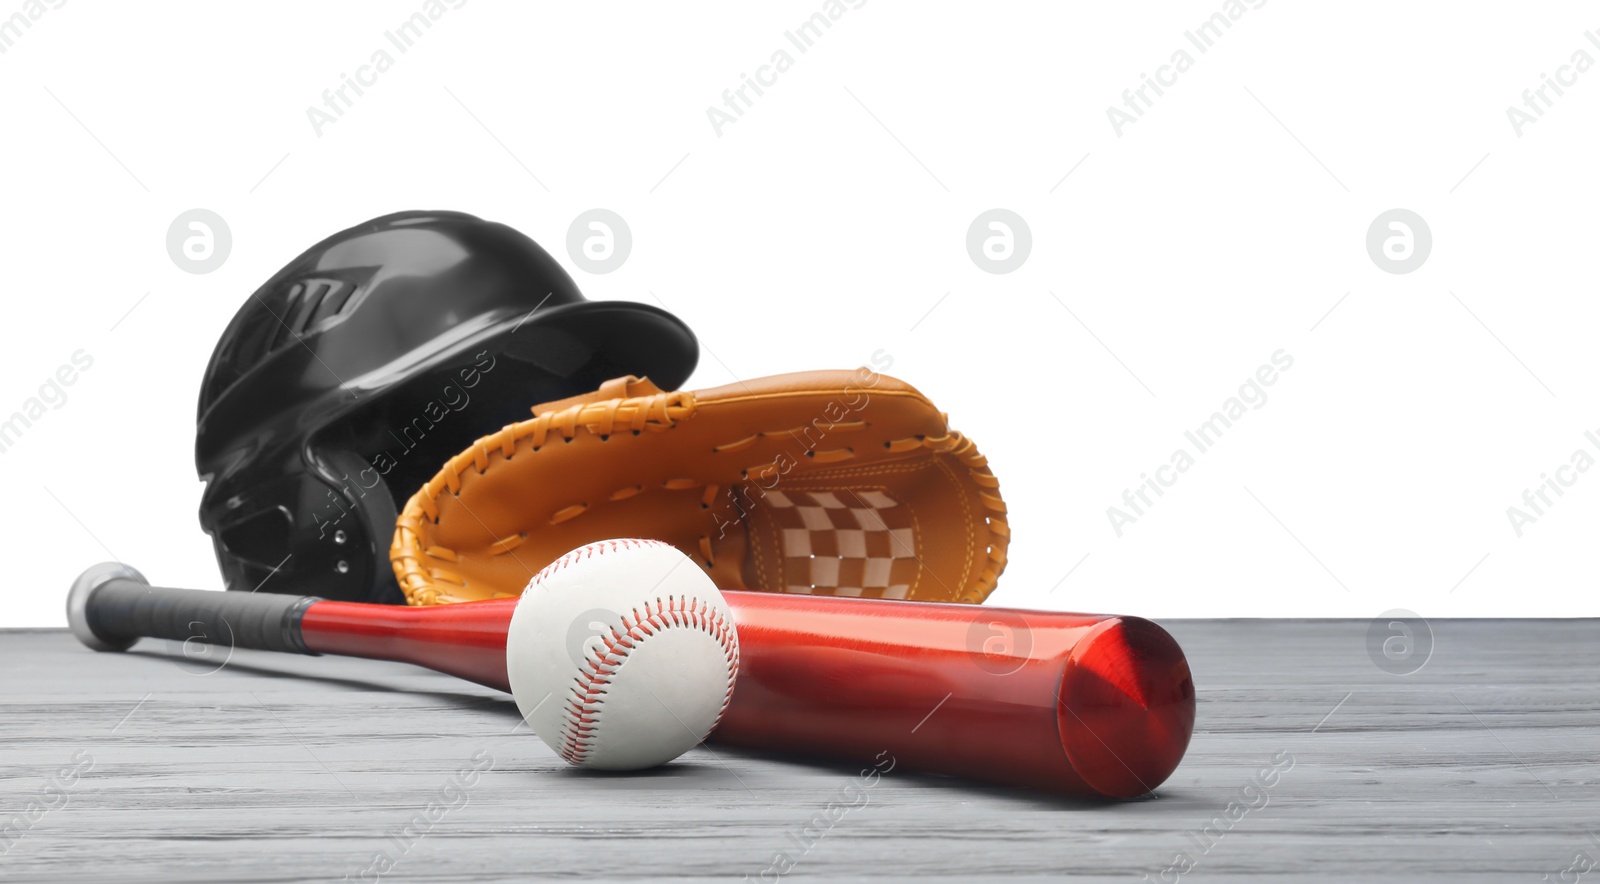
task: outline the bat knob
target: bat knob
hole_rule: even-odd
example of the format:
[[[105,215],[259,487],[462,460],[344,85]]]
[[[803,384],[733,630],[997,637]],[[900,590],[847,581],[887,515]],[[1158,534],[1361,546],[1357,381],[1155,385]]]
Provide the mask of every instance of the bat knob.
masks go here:
[[[100,587],[113,580],[130,580],[148,586],[148,581],[140,572],[130,566],[117,562],[107,562],[91,566],[79,575],[72,584],[66,603],[67,620],[72,633],[82,644],[96,651],[124,651],[137,641],[137,637],[125,638],[109,641],[94,632],[88,622],[88,611],[92,596]]]

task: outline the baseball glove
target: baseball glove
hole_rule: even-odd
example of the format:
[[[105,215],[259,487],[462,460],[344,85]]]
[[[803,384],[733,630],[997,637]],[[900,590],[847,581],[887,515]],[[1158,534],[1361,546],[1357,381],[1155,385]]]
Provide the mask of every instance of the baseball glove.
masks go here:
[[[409,500],[399,518],[390,558],[409,604],[432,605],[520,595],[531,576],[568,551],[589,542],[618,537],[654,538],[673,544],[707,572],[719,588],[916,600],[980,602],[993,590],[1005,564],[1009,533],[997,481],[970,440],[947,427],[945,415],[907,383],[865,369],[787,374],[695,392],[662,392],[647,380],[627,376],[606,382],[598,391],[534,407],[534,418],[507,426],[455,456]]]

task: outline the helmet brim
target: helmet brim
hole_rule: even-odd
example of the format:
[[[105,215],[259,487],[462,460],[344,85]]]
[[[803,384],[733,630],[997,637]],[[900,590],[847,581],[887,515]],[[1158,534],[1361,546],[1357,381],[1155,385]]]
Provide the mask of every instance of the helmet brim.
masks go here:
[[[578,385],[590,389],[611,378],[626,375],[648,377],[664,390],[678,390],[693,372],[698,360],[698,341],[687,325],[666,310],[642,303],[623,301],[587,301],[531,311],[487,340],[484,346],[541,368],[557,377],[590,383]]]

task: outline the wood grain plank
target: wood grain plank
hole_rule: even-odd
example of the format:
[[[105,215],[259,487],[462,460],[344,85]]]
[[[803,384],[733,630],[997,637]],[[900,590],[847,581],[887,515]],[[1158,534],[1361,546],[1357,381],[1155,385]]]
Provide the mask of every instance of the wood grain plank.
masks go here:
[[[1367,654],[1365,621],[1168,621],[1190,658],[1201,700],[1197,733],[1185,762],[1154,798],[1112,805],[1070,801],[893,771],[823,835],[806,840],[801,831],[830,801],[846,801],[854,770],[701,747],[660,772],[594,776],[569,769],[527,731],[507,697],[411,666],[238,651],[220,667],[172,658],[158,641],[123,655],[93,654],[59,630],[0,632],[0,826],[35,803],[54,807],[19,827],[0,859],[0,876],[17,880],[125,880],[338,881],[504,881],[542,879],[647,880],[778,880],[769,865],[780,852],[795,861],[785,880],[983,879],[1124,881],[1273,879],[1490,881],[1556,879],[1580,854],[1599,862],[1600,645],[1595,621],[1435,621],[1432,656],[1421,670],[1402,677],[1382,671]],[[1245,789],[1273,758],[1294,760],[1269,788]],[[1169,867],[1180,853],[1193,859],[1193,870],[1175,875]],[[75,783],[64,785],[58,770],[89,765]],[[380,852],[395,862],[380,876],[369,865]]]

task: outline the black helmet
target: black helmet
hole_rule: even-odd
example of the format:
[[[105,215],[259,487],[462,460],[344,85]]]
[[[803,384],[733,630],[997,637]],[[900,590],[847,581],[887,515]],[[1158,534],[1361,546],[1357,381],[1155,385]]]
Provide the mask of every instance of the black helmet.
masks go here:
[[[379,218],[334,235],[302,254],[255,292],[226,328],[207,366],[199,399],[196,463],[205,488],[200,507],[201,526],[211,535],[227,589],[289,592],[340,600],[404,602],[387,560],[398,509],[446,460],[479,437],[528,416],[530,406],[597,388],[604,379],[625,375],[650,376],[663,390],[679,388],[697,363],[697,341],[686,325],[664,310],[631,302],[586,302],[567,273],[531,239],[507,226],[452,212],[404,212]]]

